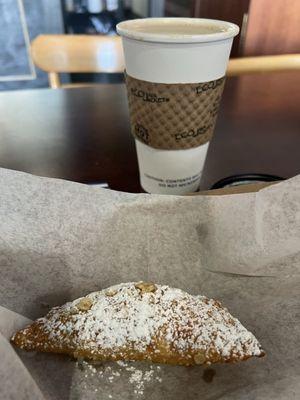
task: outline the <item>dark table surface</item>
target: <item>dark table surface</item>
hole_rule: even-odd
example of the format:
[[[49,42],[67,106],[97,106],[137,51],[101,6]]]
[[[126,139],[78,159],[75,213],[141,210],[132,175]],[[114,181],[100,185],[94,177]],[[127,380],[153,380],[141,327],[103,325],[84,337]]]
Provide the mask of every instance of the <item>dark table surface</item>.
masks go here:
[[[85,183],[108,182],[110,188],[123,191],[140,192],[137,163],[134,142],[130,134],[125,86],[121,84],[115,84],[79,89],[42,89],[31,91],[0,92],[0,167],[19,170],[43,176],[56,177]],[[201,184],[201,189],[208,189],[218,180],[231,175],[249,173],[258,173],[278,175],[287,178],[300,173],[300,73],[290,72],[247,76],[227,79],[215,134],[210,146]]]

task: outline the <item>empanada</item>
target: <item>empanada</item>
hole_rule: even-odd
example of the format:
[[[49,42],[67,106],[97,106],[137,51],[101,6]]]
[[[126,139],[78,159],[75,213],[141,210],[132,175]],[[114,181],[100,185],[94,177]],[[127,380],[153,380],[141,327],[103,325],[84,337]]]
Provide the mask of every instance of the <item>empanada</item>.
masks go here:
[[[54,307],[45,317],[40,318],[24,329],[17,332],[10,340],[17,346],[27,350],[36,350],[44,352],[64,353],[74,357],[105,361],[110,360],[148,360],[153,362],[184,365],[207,364],[221,362],[235,362],[248,359],[253,356],[262,357],[264,353],[257,339],[217,301],[201,296],[193,296],[181,290],[146,282],[119,284],[67,303],[60,307]]]

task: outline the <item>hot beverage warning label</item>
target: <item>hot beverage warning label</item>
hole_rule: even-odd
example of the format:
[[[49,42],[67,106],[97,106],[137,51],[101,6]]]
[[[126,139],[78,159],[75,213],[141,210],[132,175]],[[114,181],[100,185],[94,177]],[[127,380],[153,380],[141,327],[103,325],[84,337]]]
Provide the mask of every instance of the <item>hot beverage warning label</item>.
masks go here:
[[[126,74],[126,81],[132,134],[140,141],[154,148],[167,150],[186,149],[197,147],[209,141],[212,136],[219,106],[225,81],[225,77],[212,81],[199,83],[177,84],[169,84],[155,83],[139,80]]]

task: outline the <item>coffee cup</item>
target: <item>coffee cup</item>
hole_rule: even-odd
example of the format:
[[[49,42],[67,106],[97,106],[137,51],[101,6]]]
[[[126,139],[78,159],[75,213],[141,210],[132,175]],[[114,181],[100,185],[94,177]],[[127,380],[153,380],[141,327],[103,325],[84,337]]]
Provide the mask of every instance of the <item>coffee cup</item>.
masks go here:
[[[141,185],[146,192],[152,193],[181,195],[198,190],[207,151],[213,132],[225,80],[225,75],[233,39],[239,32],[238,26],[229,22],[208,19],[186,18],[147,18],[121,22],[117,26],[117,31],[122,37],[126,70],[126,81],[132,133],[135,137]]]

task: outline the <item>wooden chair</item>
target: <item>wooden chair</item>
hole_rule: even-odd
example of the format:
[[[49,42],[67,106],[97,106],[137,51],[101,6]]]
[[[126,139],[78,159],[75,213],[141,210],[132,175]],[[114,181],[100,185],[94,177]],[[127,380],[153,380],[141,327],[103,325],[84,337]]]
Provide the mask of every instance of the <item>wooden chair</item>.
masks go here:
[[[80,35],[39,35],[32,43],[32,55],[34,63],[43,70],[48,72],[50,88],[87,86],[94,83],[62,85],[59,78],[59,73],[83,72],[84,73],[92,72],[121,73],[124,71],[124,62],[122,45],[120,36]],[[227,71],[227,76],[235,76],[244,74],[266,72],[296,70],[300,69],[300,54],[289,54],[287,55],[261,56],[230,59]]]
[[[124,62],[122,45],[120,36],[81,35],[40,35],[32,42],[31,47],[32,55],[34,63],[40,68],[48,73],[50,87],[53,88],[87,86],[90,84],[78,84],[62,85],[59,77],[59,73],[89,73],[94,72],[101,73],[122,73],[124,70]]]
[[[300,54],[287,54],[285,55],[262,56],[250,57],[244,57],[240,58],[230,59],[227,70],[227,76],[236,76],[246,74],[260,73],[285,71],[296,70],[300,70]]]

